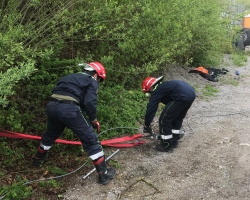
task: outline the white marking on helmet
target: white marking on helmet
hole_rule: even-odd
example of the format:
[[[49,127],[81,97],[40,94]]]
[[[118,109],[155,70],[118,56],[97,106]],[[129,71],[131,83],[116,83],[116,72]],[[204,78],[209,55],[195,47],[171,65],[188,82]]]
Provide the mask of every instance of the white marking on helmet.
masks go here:
[[[100,67],[95,63],[90,63],[94,65],[99,69],[97,70],[100,70]]]
[[[152,79],[153,79],[155,78],[151,78],[147,83],[146,85],[148,86],[148,85]]]
[[[84,66],[84,70],[89,71],[94,71],[95,69],[93,67],[89,66],[85,67]]]

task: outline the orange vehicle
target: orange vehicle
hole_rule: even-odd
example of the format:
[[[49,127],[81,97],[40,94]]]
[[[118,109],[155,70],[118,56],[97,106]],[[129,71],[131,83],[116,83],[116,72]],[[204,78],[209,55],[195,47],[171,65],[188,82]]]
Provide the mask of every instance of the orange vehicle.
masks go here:
[[[248,15],[246,15],[243,19],[243,28],[250,29],[250,14]]]

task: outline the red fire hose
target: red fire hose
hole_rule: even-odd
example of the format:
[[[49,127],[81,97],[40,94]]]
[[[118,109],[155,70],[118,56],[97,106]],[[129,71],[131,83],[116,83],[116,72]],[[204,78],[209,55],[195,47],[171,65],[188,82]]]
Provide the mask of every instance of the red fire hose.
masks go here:
[[[140,138],[144,135],[142,134],[135,134],[131,136],[125,136],[108,140],[105,140],[101,141],[101,145],[106,146],[112,147],[123,148],[131,147],[141,145],[146,143],[145,141],[141,140],[139,140],[141,141],[135,140]],[[4,130],[0,132],[0,136],[1,136],[9,138],[21,139],[36,140],[40,140],[42,136],[38,136],[21,133]],[[73,141],[61,139],[58,139],[54,142],[58,143],[72,145],[82,145],[80,141]],[[126,143],[121,143],[124,142]]]

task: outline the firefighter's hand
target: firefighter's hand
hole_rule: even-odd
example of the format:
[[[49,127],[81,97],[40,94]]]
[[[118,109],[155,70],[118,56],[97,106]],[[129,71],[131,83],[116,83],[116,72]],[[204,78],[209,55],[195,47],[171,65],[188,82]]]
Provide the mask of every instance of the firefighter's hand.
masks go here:
[[[100,133],[100,125],[98,121],[97,120],[93,120],[95,121],[92,121],[92,124],[93,128],[97,130],[97,133]]]
[[[150,135],[154,135],[154,131],[153,133],[152,129],[150,125],[149,126],[145,126],[144,124],[144,127],[143,132],[146,133],[150,133]]]

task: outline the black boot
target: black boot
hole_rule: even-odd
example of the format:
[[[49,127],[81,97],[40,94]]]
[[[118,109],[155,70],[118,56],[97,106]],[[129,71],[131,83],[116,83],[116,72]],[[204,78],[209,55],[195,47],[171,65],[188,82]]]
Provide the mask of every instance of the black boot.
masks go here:
[[[178,146],[179,134],[173,134],[173,148],[177,148]]]
[[[107,168],[106,162],[104,156],[102,157],[96,161],[95,160],[94,164],[96,168],[96,170],[99,176],[99,183],[104,185],[108,183],[110,179],[114,178],[116,174],[116,172],[115,168]]]
[[[178,146],[178,139],[174,138],[173,139],[173,148],[177,148]]]
[[[160,144],[156,145],[156,150],[163,152],[171,152],[169,153],[173,152],[173,138],[166,140],[161,140]]]
[[[35,157],[32,158],[33,162],[33,166],[37,167],[41,167],[41,166],[47,159],[48,155],[48,151],[43,149],[43,148],[39,146],[38,149],[37,153],[36,153]]]

